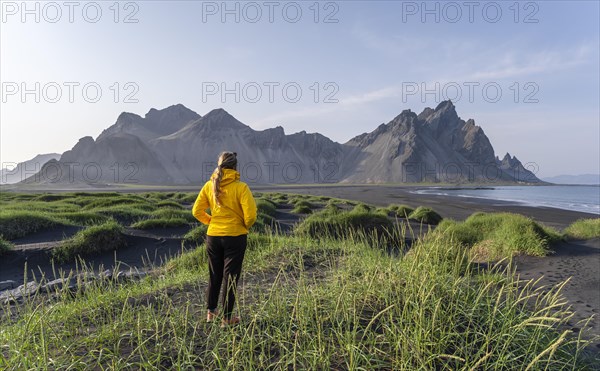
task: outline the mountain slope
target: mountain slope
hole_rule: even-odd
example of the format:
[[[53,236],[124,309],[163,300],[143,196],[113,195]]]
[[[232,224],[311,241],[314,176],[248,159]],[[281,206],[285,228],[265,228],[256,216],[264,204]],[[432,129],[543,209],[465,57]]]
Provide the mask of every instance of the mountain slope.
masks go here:
[[[322,168],[329,162],[341,162],[343,153],[342,146],[319,134],[310,134],[303,132],[286,135],[282,127],[257,131],[242,123],[222,109],[216,109],[177,132],[151,141],[150,144],[154,151],[170,161],[168,165],[179,169],[188,183],[196,183],[207,179],[215,168],[218,154],[227,149],[237,152],[240,160],[239,169],[241,173],[254,182],[261,183],[314,183],[316,174],[310,170],[310,164]]]
[[[3,163],[4,168],[0,169],[0,184],[12,184],[20,182],[26,178],[40,171],[44,164],[51,160],[57,160],[62,156],[57,153],[50,153],[48,154],[40,154],[31,159],[12,166],[7,166],[10,164]]]

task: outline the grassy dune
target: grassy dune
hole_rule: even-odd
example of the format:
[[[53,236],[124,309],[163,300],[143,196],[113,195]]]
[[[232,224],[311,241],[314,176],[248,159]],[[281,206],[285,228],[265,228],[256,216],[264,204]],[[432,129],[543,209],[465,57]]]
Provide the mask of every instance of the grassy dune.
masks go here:
[[[260,215],[257,227],[250,234],[236,311],[243,319],[239,326],[221,329],[218,324],[205,324],[205,293],[208,267],[204,242],[206,226],[192,224],[186,211],[171,203],[189,207],[196,194],[154,192],[136,196],[105,194],[93,200],[86,194],[72,194],[68,197],[46,197],[45,201],[18,195],[0,196],[0,204],[53,203],[76,205],[82,209],[59,211],[63,213],[87,213],[70,219],[70,223],[88,223],[94,220],[87,212],[110,217],[104,212],[118,208],[122,218],[130,207],[129,223],[154,223],[180,219],[191,228],[181,242],[196,247],[167,262],[139,281],[95,280],[76,290],[65,289],[52,301],[39,296],[29,297],[23,306],[10,309],[14,314],[0,316],[0,369],[349,369],[452,370],[491,369],[568,370],[592,368],[582,352],[588,342],[565,328],[573,316],[560,293],[562,286],[537,288],[536,282],[518,281],[511,264],[481,270],[474,260],[484,247],[488,257],[509,257],[516,253],[546,255],[553,242],[563,237],[557,232],[516,214],[476,214],[463,222],[444,220],[423,238],[415,241],[406,254],[390,255],[387,248],[406,233],[404,219],[416,212],[401,205],[378,209],[361,203],[315,196],[283,194],[257,194]],[[124,230],[119,221],[106,219],[66,240],[61,253],[70,258],[85,252],[114,248]],[[311,214],[301,219],[293,233],[285,235],[272,232],[274,209],[282,204],[310,208]],[[1,210],[0,217],[10,218],[11,212]],[[433,210],[420,210],[419,215],[432,215]],[[66,215],[45,214],[64,221]],[[0,313],[9,313],[9,309],[0,304]]]
[[[448,220],[442,221],[431,237],[445,239],[448,243],[457,242],[471,249],[472,254],[484,260],[496,260],[517,255],[546,256],[549,252],[549,244],[561,240],[563,236],[552,228],[546,227],[524,216],[510,213],[475,213],[463,222]]]
[[[248,369],[282,368],[389,369],[577,369],[585,366],[579,354],[585,342],[557,329],[572,316],[559,297],[560,286],[545,293],[528,284],[520,289],[510,269],[481,273],[470,264],[467,251],[459,244],[451,244],[441,239],[419,242],[404,258],[391,257],[373,246],[373,238],[355,233],[351,238],[328,238],[317,240],[307,237],[282,236],[270,234],[248,249],[243,285],[240,289],[238,312],[244,318],[241,326],[225,329],[203,322],[207,263],[203,246],[170,261],[153,275],[141,281],[121,285],[113,282],[96,283],[72,299],[67,294],[55,304],[33,300],[21,310],[17,320],[3,320],[0,335],[0,364],[9,369],[38,368],[225,368]]]
[[[565,233],[567,237],[577,239],[585,239],[596,238],[600,237],[600,217],[595,219],[582,219],[578,220],[565,229]]]
[[[111,251],[125,246],[125,241],[123,235],[123,227],[112,219],[104,223],[87,228],[79,232],[72,237],[62,242],[63,243],[52,251],[54,257],[60,262],[70,261],[82,256],[105,251]]]

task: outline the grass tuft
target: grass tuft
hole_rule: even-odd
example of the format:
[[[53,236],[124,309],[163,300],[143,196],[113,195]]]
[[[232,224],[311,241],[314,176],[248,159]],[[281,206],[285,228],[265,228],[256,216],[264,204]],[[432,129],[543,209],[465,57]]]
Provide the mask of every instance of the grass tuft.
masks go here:
[[[387,209],[391,212],[393,213],[400,218],[408,218],[410,214],[414,211],[414,209],[406,205],[404,205],[390,204]]]
[[[79,232],[70,238],[64,241],[56,248],[52,252],[54,258],[61,262],[74,261],[78,256],[83,257],[90,254],[106,251],[109,251],[124,247],[126,244],[123,234],[123,227],[114,220],[110,220],[102,224],[89,227]]]
[[[409,218],[425,224],[436,225],[442,221],[442,217],[433,210],[431,208],[420,206],[409,214]]]
[[[160,208],[165,208],[165,207],[177,209],[183,209],[183,207],[180,203],[173,201],[161,201],[157,203],[156,206]]]
[[[183,244],[190,244],[194,246],[198,246],[203,243],[206,237],[208,226],[204,224],[200,224],[200,225],[192,229],[183,236]]]
[[[6,239],[11,240],[29,235],[36,232],[59,226],[70,225],[73,224],[65,220],[57,217],[45,212],[35,211],[24,211],[4,210],[0,212],[0,235],[3,235]]]
[[[158,228],[174,228],[181,227],[189,225],[189,221],[183,218],[175,217],[168,218],[156,218],[141,220],[132,224],[131,226],[132,228],[146,230]]]
[[[274,217],[276,213],[276,208],[275,204],[271,201],[264,199],[258,199],[257,201],[256,199],[257,212],[265,214],[269,216]]]
[[[587,239],[596,238],[600,237],[600,218],[595,218],[593,219],[580,219],[576,221],[567,227],[564,232],[567,237],[575,239]]]
[[[309,214],[313,211],[311,207],[304,205],[297,205],[299,206],[295,206],[294,209],[291,210],[292,213],[299,214]]]
[[[473,254],[484,260],[495,260],[520,254],[536,256],[545,256],[549,253],[548,244],[562,239],[560,234],[551,228],[541,225],[529,218],[518,214],[506,213],[475,213],[463,222],[458,222],[451,220],[445,220],[440,223],[433,234],[438,238],[443,238],[449,241],[456,241],[470,248]]]
[[[7,253],[13,249],[15,247],[14,246],[11,242],[4,239],[3,236],[0,235],[0,256],[1,256]]]
[[[356,208],[349,212],[345,211],[335,211],[331,208],[327,208],[322,211],[312,214],[300,222],[295,229],[295,233],[302,235],[317,236],[325,236],[342,237],[357,232],[370,234],[375,233],[381,234],[392,229],[392,222],[384,215],[377,213],[358,211]]]

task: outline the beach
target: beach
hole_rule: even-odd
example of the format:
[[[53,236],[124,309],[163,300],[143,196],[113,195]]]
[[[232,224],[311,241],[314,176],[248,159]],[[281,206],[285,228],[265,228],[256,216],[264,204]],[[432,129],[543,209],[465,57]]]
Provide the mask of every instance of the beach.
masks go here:
[[[416,193],[423,187],[375,185],[279,186],[258,186],[251,186],[254,192],[270,192],[293,193],[332,197],[359,201],[378,206],[387,206],[391,204],[405,204],[412,207],[423,206],[430,207],[445,218],[463,220],[476,212],[506,212],[522,214],[560,231],[578,219],[599,217],[593,214],[553,208],[527,206],[511,202],[452,196]],[[582,327],[581,319],[593,316],[589,324],[592,330],[584,336],[600,335],[600,321],[596,318],[600,312],[600,238],[581,241],[564,241],[550,246],[553,253],[545,257],[519,256],[514,258],[517,274],[524,280],[541,278],[539,285],[555,285],[568,279],[562,292],[576,313],[569,324],[574,332],[580,331]],[[160,265],[164,256],[176,255],[181,249],[177,234],[182,235],[184,231],[155,230],[148,232],[139,232],[128,235],[130,248],[104,255],[95,261],[95,265],[110,269],[115,258],[128,266],[141,266],[144,260]],[[67,229],[48,232],[48,236],[26,237],[16,242],[27,244],[26,248],[18,251],[0,261],[0,281],[8,280],[23,281],[23,267],[26,261],[30,271],[39,263],[42,267],[41,271],[50,276],[51,270],[46,252],[66,235],[77,232]],[[171,189],[161,188],[160,192],[175,191],[193,191],[190,187]],[[144,188],[126,190],[133,193],[149,191]],[[592,345],[593,350],[600,351],[600,341]],[[62,268],[73,269],[76,264],[67,264]]]
[[[514,212],[530,217],[541,223],[560,229],[564,228],[576,220],[582,218],[593,218],[599,216],[594,214],[547,207],[533,207],[513,202],[475,198],[416,193],[425,188],[420,186],[355,185],[330,185],[322,187],[316,186],[263,186],[257,185],[252,189],[258,192],[284,192],[308,194],[351,199],[373,204],[379,206],[386,206],[393,203],[400,204],[405,204],[412,207],[423,206],[431,207],[443,217],[459,220],[464,220],[475,212]]]

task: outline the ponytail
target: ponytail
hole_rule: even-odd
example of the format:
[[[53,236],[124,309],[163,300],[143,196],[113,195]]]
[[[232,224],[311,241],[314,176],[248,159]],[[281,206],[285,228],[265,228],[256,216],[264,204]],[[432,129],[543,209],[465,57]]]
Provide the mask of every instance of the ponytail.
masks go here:
[[[223,169],[236,169],[237,163],[237,153],[233,152],[222,152],[219,156],[218,161],[218,165],[213,174],[212,181],[213,193],[214,201],[217,206],[221,205],[219,198],[221,191],[220,185],[223,175]]]
[[[220,202],[219,198],[221,190],[220,189],[220,184],[222,179],[223,173],[223,171],[221,165],[220,166],[219,164],[215,170],[215,175],[213,178],[212,183],[213,189],[214,201],[216,205],[220,206]]]

